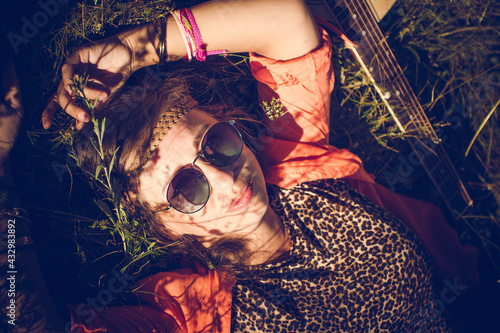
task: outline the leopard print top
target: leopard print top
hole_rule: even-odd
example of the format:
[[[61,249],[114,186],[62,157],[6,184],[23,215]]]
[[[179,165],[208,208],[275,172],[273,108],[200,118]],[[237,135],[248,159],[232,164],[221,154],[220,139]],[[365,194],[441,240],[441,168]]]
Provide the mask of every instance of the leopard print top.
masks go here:
[[[233,332],[447,332],[451,330],[445,317],[433,302],[432,271],[429,257],[415,235],[399,220],[367,199],[343,181],[331,179],[300,184],[292,189],[270,188],[270,204],[281,217],[290,234],[291,244],[290,254],[286,258],[270,263],[250,267],[239,279],[234,288],[232,328]]]

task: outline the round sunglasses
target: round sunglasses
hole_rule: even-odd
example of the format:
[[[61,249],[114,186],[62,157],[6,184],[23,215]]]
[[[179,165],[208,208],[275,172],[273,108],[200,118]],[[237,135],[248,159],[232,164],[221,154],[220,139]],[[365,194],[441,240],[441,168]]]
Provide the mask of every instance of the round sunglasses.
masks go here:
[[[218,167],[224,167],[230,165],[236,161],[242,153],[243,147],[243,142],[241,134],[234,125],[236,121],[232,120],[228,122],[220,122],[210,127],[204,136],[201,142],[201,151],[189,167],[184,168],[175,174],[167,188],[166,198],[170,206],[165,209],[173,208],[181,213],[190,214],[200,211],[205,206],[209,199],[210,195],[210,186],[206,177],[199,168],[194,163],[201,157],[211,164]]]

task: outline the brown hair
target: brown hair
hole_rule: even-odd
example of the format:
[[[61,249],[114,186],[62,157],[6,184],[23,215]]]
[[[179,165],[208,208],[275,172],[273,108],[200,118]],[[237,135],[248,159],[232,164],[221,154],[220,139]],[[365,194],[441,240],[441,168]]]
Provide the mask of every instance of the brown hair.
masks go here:
[[[153,130],[159,119],[166,110],[174,107],[190,93],[186,81],[179,72],[159,73],[145,72],[128,81],[126,86],[111,98],[104,109],[95,116],[100,119],[106,118],[103,148],[105,154],[104,163],[109,164],[115,150],[120,146],[113,167],[113,176],[117,178],[122,185],[121,200],[129,218],[147,225],[151,235],[161,243],[166,244],[172,243],[172,235],[159,219],[153,210],[146,202],[142,202],[138,194],[139,178],[143,166],[150,156],[150,148]],[[214,243],[209,249],[205,249],[194,237],[184,234],[171,248],[172,252],[187,257],[195,257],[211,264],[217,268],[226,270],[238,268],[245,264],[249,256],[243,240],[228,237]],[[90,142],[91,138],[95,136],[92,123],[87,123],[80,132],[77,145],[77,151],[83,170],[93,173],[101,162],[100,157]],[[206,106],[199,105],[195,107],[219,120],[240,119],[249,119],[246,113],[240,109],[218,105]]]

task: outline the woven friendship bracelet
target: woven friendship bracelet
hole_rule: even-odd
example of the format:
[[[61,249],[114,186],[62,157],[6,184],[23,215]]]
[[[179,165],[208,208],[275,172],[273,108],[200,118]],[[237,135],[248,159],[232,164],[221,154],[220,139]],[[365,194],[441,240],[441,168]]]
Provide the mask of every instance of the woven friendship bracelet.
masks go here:
[[[186,49],[187,55],[186,53],[185,60],[187,57],[188,61],[192,61],[192,52],[191,48],[190,43],[187,36],[186,37],[186,32],[181,21],[180,16],[180,12],[181,11],[177,10],[172,12],[172,15],[178,27],[184,42]]]
[[[195,49],[194,54],[195,58],[199,61],[205,61],[207,56],[221,54],[226,55],[228,51],[224,50],[220,50],[206,51],[202,36],[195,19],[190,9],[182,9],[180,14],[188,20],[184,25],[189,33],[190,38],[194,41]]]
[[[193,14],[190,9],[183,9],[172,12],[173,17],[176,22],[182,36],[187,52],[186,57],[190,62],[193,57],[199,61],[205,61],[208,55],[227,54],[227,50],[220,50],[206,51],[201,34]]]

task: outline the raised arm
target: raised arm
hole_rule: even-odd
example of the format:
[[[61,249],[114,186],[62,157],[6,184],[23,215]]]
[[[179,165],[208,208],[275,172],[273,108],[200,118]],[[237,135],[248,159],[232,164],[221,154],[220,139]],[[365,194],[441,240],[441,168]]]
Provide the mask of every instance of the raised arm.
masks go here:
[[[319,39],[316,27],[303,0],[243,0],[237,1],[224,0],[209,2],[193,7],[192,12],[195,17],[208,50],[225,49],[229,52],[254,52],[278,60],[286,60],[298,57],[310,51],[318,45]],[[173,18],[169,16],[167,24],[167,54],[169,60],[176,60],[184,56],[186,52],[181,36]]]
[[[285,60],[295,58],[307,53],[319,44],[318,32],[308,9],[303,0],[215,0],[192,7],[191,9],[201,33],[207,51],[222,49],[232,52],[254,52],[264,56],[278,60]],[[121,86],[131,73],[142,67],[153,65],[159,62],[157,51],[159,39],[153,24],[147,24],[124,32],[97,43],[84,46],[71,55],[62,69],[62,79],[54,100],[49,103],[42,117],[44,127],[49,128],[54,113],[60,106],[77,120],[77,129],[90,119],[85,111],[77,106],[71,98],[70,79],[79,71],[85,71],[91,75],[91,88],[86,91],[87,97],[104,100]],[[168,61],[181,59],[187,54],[180,31],[171,15],[167,17],[166,57]]]

